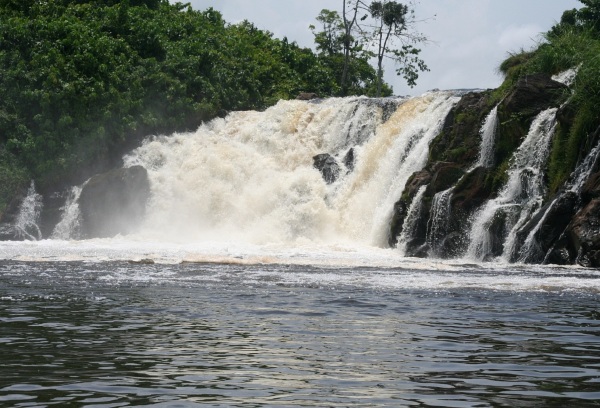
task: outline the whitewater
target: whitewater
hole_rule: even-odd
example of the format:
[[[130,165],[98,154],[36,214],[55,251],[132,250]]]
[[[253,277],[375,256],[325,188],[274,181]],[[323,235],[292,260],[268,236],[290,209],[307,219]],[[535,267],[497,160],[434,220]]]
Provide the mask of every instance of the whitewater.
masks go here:
[[[420,186],[410,206],[397,249],[387,247],[394,206],[412,175],[426,166],[430,143],[438,134],[461,92],[432,92],[416,98],[337,98],[313,101],[282,101],[263,112],[236,112],[206,123],[193,132],[153,136],[123,158],[125,167],[142,166],[147,170],[150,192],[144,217],[133,233],[82,240],[80,199],[87,184],[72,187],[51,237],[42,239],[39,224],[43,201],[32,183],[13,227],[26,241],[0,241],[0,405],[19,407],[75,406],[230,407],[265,406],[288,407],[322,406],[343,407],[435,406],[440,407],[553,406],[597,406],[600,371],[599,317],[600,271],[588,268],[508,263],[502,257],[483,263],[484,251],[450,260],[405,257],[405,250],[420,216],[427,186]],[[520,180],[540,167],[545,160],[550,126],[534,126],[509,171],[514,175],[498,196],[475,213],[470,246],[483,249],[487,222],[499,208],[519,206],[526,213],[538,211],[541,191],[526,189]],[[444,236],[453,188],[437,193],[428,235],[434,257],[437,237]],[[482,124],[480,156],[472,166],[491,166],[497,116],[494,109]],[[315,157],[326,157],[327,169],[317,169]],[[553,111],[539,120],[551,126]],[[586,160],[581,171],[587,174],[591,166]],[[573,188],[582,183],[574,176]]]

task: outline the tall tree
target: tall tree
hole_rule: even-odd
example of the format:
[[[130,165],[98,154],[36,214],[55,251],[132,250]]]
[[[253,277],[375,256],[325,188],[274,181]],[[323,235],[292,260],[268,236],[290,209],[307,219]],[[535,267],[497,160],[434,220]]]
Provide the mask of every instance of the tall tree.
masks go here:
[[[317,46],[317,50],[324,53],[328,56],[332,56],[340,53],[344,42],[343,27],[340,16],[337,12],[326,9],[322,9],[316,19],[322,26],[322,31],[316,31],[316,27],[314,25],[310,25],[309,27],[313,33]]]
[[[369,11],[373,21],[370,32],[366,30],[365,35],[371,36],[371,40],[376,50],[378,80],[377,81],[377,95],[381,95],[381,89],[383,73],[383,61],[386,57],[392,59],[397,65],[396,73],[403,76],[410,87],[415,86],[419,72],[429,70],[424,61],[418,57],[421,50],[414,45],[426,42],[427,38],[413,30],[414,25],[416,21],[413,8],[397,1],[383,1],[373,1],[369,6]]]
[[[343,30],[344,28],[343,43],[344,59],[343,70],[341,80],[341,86],[343,94],[346,95],[348,88],[348,72],[350,63],[352,45],[354,42],[354,38],[352,34],[354,28],[357,21],[359,10],[364,4],[360,1],[352,2],[347,0],[343,0],[343,11],[342,15],[343,19]],[[347,5],[350,6],[351,11],[347,11]],[[366,18],[366,15],[362,18]]]

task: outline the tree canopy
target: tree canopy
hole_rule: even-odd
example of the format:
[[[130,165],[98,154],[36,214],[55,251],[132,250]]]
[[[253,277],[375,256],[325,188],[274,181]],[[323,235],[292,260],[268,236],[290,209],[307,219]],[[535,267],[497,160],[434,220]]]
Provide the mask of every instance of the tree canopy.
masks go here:
[[[147,135],[194,129],[203,121],[232,110],[262,109],[282,99],[292,98],[302,91],[326,96],[340,94],[339,75],[342,66],[333,54],[339,53],[339,45],[330,55],[303,48],[285,38],[280,39],[246,21],[229,25],[218,11],[211,9],[196,11],[188,5],[165,0],[0,0],[0,157],[0,179],[7,186],[23,185],[23,179],[34,178],[42,188],[55,188],[59,182],[75,183],[119,160],[122,153]],[[352,93],[364,94],[374,77],[367,64],[357,62],[351,76]],[[0,215],[7,200],[0,196]]]
[[[383,81],[383,63],[386,58],[392,60],[396,66],[396,73],[403,76],[409,86],[415,86],[420,71],[427,71],[428,67],[419,56],[421,50],[416,45],[427,42],[427,38],[415,31],[414,26],[416,21],[413,6],[389,0],[368,2],[363,0],[342,0],[342,17],[335,11],[323,9],[317,18],[322,24],[323,31],[315,31],[315,27],[311,25],[318,51],[326,51],[329,57],[343,55],[343,66],[340,84],[343,94],[348,90],[347,80],[351,65],[358,60],[365,62],[374,57],[377,62],[375,86],[370,93],[376,96],[391,94],[391,90]]]

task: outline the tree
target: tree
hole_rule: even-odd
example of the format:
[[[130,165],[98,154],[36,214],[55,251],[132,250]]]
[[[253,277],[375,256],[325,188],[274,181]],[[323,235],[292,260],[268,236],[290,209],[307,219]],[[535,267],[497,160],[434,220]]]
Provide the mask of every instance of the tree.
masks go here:
[[[564,12],[559,23],[552,27],[552,28],[546,35],[552,38],[558,38],[566,32],[574,30],[581,31],[581,30],[588,31],[597,36],[600,31],[600,0],[578,0],[586,6],[579,9],[572,9],[564,11]]]
[[[354,21],[350,25],[347,17],[341,18],[339,14],[335,11],[323,9],[317,17],[317,21],[321,23],[321,28],[319,32],[314,25],[309,26],[313,33],[320,61],[329,68],[331,74],[335,76],[336,87],[333,94],[340,94],[345,96],[351,94],[374,94],[371,90],[375,88],[376,80],[376,71],[369,63],[372,53],[365,51],[360,41],[355,41],[351,28],[356,20],[356,16],[352,17]],[[385,94],[391,94],[391,89],[386,85]]]
[[[423,60],[419,58],[420,49],[416,48],[415,44],[426,42],[427,38],[420,34],[410,30],[416,21],[413,9],[406,5],[393,1],[373,1],[369,6],[369,11],[374,23],[370,26],[371,32],[364,32],[367,36],[371,35],[372,43],[376,48],[377,68],[377,95],[381,95],[381,89],[383,73],[383,59],[387,57],[393,60],[399,66],[396,71],[398,75],[402,75],[406,79],[408,86],[414,87],[420,71],[428,71],[428,67]]]
[[[357,22],[358,14],[362,2],[356,1],[352,6],[350,1],[343,0],[343,27],[344,31],[343,38],[344,62],[341,83],[342,92],[347,95],[348,84],[348,73],[350,62],[352,47],[354,40],[352,33],[354,27]],[[351,11],[347,13],[347,5],[351,5]],[[362,19],[364,20],[367,16],[366,14]],[[358,44],[356,44],[354,48],[357,48]]]
[[[309,26],[315,37],[315,42],[317,45],[317,50],[330,56],[332,56],[340,53],[344,42],[343,27],[339,14],[337,12],[326,9],[322,9],[320,13],[317,17],[317,21],[321,23],[323,31],[315,32],[316,28],[313,24]]]

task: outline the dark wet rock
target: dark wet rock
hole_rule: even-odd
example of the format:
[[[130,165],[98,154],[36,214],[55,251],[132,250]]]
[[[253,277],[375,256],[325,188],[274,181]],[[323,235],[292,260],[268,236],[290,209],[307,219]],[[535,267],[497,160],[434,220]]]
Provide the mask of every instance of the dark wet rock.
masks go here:
[[[521,77],[499,106],[498,113],[499,125],[494,157],[495,163],[500,164],[508,160],[527,134],[534,118],[542,111],[552,107],[559,107],[569,94],[568,87],[558,82],[554,81],[547,74],[534,74]]]
[[[577,251],[578,255],[576,262],[584,266],[593,267],[600,267],[600,199],[594,199],[578,213],[575,216],[569,228],[568,233],[574,247]]]
[[[596,198],[600,198],[600,170],[598,172],[591,174],[585,183],[582,189],[582,200],[589,201]]]
[[[465,175],[457,184],[453,193],[451,206],[463,214],[469,214],[482,205],[490,198],[493,192],[492,185],[488,180],[489,170],[483,167],[478,167]]]
[[[388,237],[388,244],[392,247],[396,246],[398,238],[402,231],[407,212],[413,199],[420,187],[430,183],[432,176],[429,171],[424,170],[419,172],[414,173],[408,180],[402,197],[394,204]],[[423,213],[418,221],[416,236],[411,239],[407,245],[407,249],[421,245],[425,242],[425,238],[427,225],[427,218]]]
[[[515,254],[512,261],[519,260],[523,262],[536,263],[542,263],[548,251],[554,246],[574,215],[577,209],[578,196],[573,192],[569,191],[560,195],[554,200],[548,203],[526,224],[517,233],[517,241],[522,249]],[[533,245],[524,247],[522,246],[531,233],[534,238]]]
[[[463,167],[461,164],[449,162],[437,162],[432,168],[431,172],[433,172],[430,183],[430,187],[434,194],[438,192],[446,190],[454,185],[464,174]]]
[[[146,205],[150,192],[150,185],[146,169],[140,166],[116,169],[93,177],[83,186],[79,201],[81,216],[81,233],[84,238],[101,237],[110,237],[120,234],[127,234],[135,231],[143,219],[145,214]]]
[[[315,99],[319,97],[318,94],[314,93],[306,92],[302,92],[298,94],[296,98],[298,100],[303,100],[305,101]]]
[[[446,259],[455,258],[462,255],[463,249],[465,245],[465,237],[461,232],[457,231],[452,231],[445,235],[442,240],[440,244],[438,249],[440,257]]]
[[[503,110],[515,113],[521,115],[534,116],[538,113],[553,106],[559,106],[561,101],[565,99],[568,94],[568,87],[561,83],[555,81],[547,74],[540,73],[522,76],[503,102]]]
[[[454,162],[464,170],[471,166],[478,158],[481,137],[479,132],[482,123],[493,107],[490,98],[490,92],[472,92],[464,95],[461,99],[451,110],[446,119],[441,132],[430,145],[430,163],[428,168],[438,162]]]
[[[574,216],[564,232],[557,241],[546,257],[545,263],[558,264],[571,264],[576,263],[588,267],[600,267],[600,199],[595,199],[590,202]]]
[[[336,181],[339,175],[340,171],[340,167],[334,157],[327,153],[322,153],[324,154],[319,154],[313,157],[313,166],[320,171],[325,181],[330,184]]]
[[[354,148],[350,148],[344,157],[343,162],[346,168],[350,171],[354,170],[355,157],[354,152]]]

